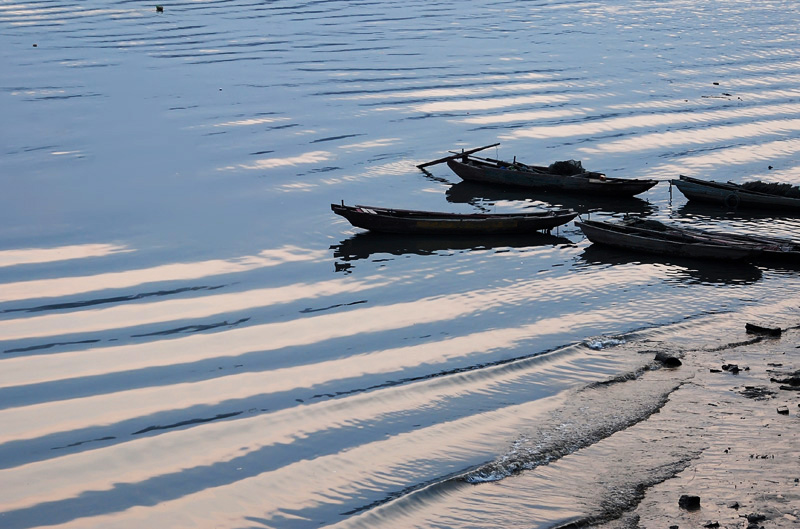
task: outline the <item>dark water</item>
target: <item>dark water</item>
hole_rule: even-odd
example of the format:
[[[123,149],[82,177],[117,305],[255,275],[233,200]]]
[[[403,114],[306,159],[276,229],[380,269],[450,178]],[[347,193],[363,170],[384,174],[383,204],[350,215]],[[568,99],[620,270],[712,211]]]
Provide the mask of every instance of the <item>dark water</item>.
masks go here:
[[[799,184],[800,120],[800,15],[794,2],[706,1],[297,2],[242,0],[165,2],[163,14],[141,1],[0,1],[0,176],[3,186],[0,215],[0,527],[412,527],[543,527],[600,512],[608,500],[602,473],[620,487],[659,480],[681,469],[681,458],[654,461],[649,470],[582,456],[582,450],[642,420],[662,406],[677,383],[664,373],[642,384],[591,385],[641,369],[651,357],[639,353],[667,335],[687,339],[737,327],[745,315],[796,320],[800,282],[796,268],[653,259],[591,247],[572,223],[547,235],[490,239],[379,237],[353,228],[328,210],[332,201],[451,211],[506,211],[567,205],[594,219],[634,214],[742,232],[796,235],[800,219],[766,213],[751,215],[692,205],[665,181],[683,174],[724,181],[769,180]],[[465,148],[500,142],[491,156],[541,163],[570,158],[614,176],[665,180],[635,200],[612,200],[531,194],[464,184],[442,164],[425,176],[414,165]]]

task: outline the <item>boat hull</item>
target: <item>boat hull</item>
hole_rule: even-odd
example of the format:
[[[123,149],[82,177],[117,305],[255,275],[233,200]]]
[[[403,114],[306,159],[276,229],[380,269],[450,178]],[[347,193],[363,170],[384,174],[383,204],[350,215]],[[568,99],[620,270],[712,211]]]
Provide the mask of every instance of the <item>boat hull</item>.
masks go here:
[[[625,227],[608,223],[592,221],[584,221],[575,223],[592,243],[610,246],[628,250],[653,254],[685,257],[699,259],[738,260],[759,256],[761,251],[753,247],[737,246],[727,246],[723,244],[714,244],[685,240],[675,237],[671,239],[654,237],[650,234],[627,231]]]
[[[446,162],[453,172],[465,181],[507,186],[521,187],[545,191],[558,191],[562,192],[611,196],[623,196],[630,197],[646,191],[656,185],[659,181],[647,179],[631,179],[609,178],[599,173],[589,173],[581,175],[562,175],[514,168],[512,164],[505,165],[497,164],[480,163],[473,160],[464,161],[453,159]]]
[[[365,206],[348,206],[332,204],[331,209],[348,220],[353,226],[377,232],[403,234],[459,235],[492,234],[519,234],[549,231],[574,219],[578,213],[571,210],[560,210],[535,213],[491,214],[460,214],[391,209]]]
[[[769,209],[773,208],[792,209],[800,212],[800,199],[764,193],[748,191],[739,185],[719,182],[707,181],[681,176],[680,179],[670,180],[688,200],[726,205],[729,209],[744,208],[752,208]]]

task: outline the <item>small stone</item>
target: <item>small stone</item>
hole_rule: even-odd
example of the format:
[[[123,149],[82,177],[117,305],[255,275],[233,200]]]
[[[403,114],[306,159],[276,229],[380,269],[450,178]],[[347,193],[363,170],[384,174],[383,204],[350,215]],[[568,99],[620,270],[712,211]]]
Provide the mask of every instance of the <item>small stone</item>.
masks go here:
[[[739,366],[736,364],[725,364],[721,366],[723,371],[727,371],[733,374],[737,374],[741,371],[740,370]]]
[[[164,9],[162,5],[157,5],[156,7],[156,11],[160,13],[163,13]]]
[[[710,529],[715,529],[720,527],[720,526],[719,522],[715,521],[714,522],[710,522],[704,525],[703,527]]]
[[[729,503],[728,507],[733,509],[737,510],[740,508],[740,504],[738,502],[734,502],[730,504]]]
[[[667,367],[678,367],[682,365],[682,362],[676,357],[672,355],[662,352],[658,352],[655,356],[655,360]]]
[[[695,495],[682,495],[679,499],[678,505],[682,508],[688,510],[696,510],[700,508],[700,497]]]
[[[770,327],[768,326],[750,323],[746,323],[745,328],[747,333],[762,334],[773,336],[780,336],[782,333],[782,329],[779,327]]]
[[[782,406],[778,408],[777,409],[777,413],[780,414],[787,415],[789,414],[789,410],[787,406]]]

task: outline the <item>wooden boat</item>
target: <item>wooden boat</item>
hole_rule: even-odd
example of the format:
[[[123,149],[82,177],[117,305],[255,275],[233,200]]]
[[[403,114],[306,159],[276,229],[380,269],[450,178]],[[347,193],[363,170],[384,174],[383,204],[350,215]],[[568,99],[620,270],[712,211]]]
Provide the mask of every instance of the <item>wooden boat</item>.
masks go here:
[[[656,185],[659,181],[650,179],[632,179],[610,178],[602,173],[584,170],[580,162],[573,160],[556,162],[548,166],[539,166],[529,165],[516,161],[516,156],[511,162],[474,156],[474,153],[499,145],[495,144],[459,152],[450,151],[451,155],[416,166],[428,174],[426,167],[446,162],[450,169],[465,181],[487,184],[509,186],[546,191],[558,191],[566,193],[599,195],[621,197],[631,197],[646,191]]]
[[[607,245],[630,250],[656,254],[706,259],[738,260],[759,257],[763,252],[763,246],[744,241],[737,241],[729,238],[717,239],[708,236],[702,237],[678,230],[660,230],[641,227],[628,223],[614,223],[586,220],[575,223],[592,243]]]
[[[467,155],[450,159],[446,163],[454,173],[466,181],[508,186],[522,187],[541,190],[595,195],[631,197],[646,191],[656,185],[659,181],[648,179],[633,179],[611,178],[602,173],[583,170],[579,161],[556,162],[547,167],[528,165],[514,160],[510,162]]]
[[[344,217],[354,226],[378,232],[412,234],[494,234],[531,233],[539,231],[549,231],[574,219],[579,213],[565,209],[526,213],[501,213],[497,214],[479,213],[464,214],[394,209],[369,206],[347,206],[343,204],[330,204],[333,212]]]
[[[670,180],[687,199],[692,200],[721,204],[730,209],[743,208],[769,208],[794,209],[800,212],[800,190],[797,190],[797,198],[785,194],[787,190],[794,188],[788,184],[766,184],[759,182],[752,182],[743,184],[727,183],[703,180],[681,175],[678,179]]]
[[[760,252],[759,258],[789,261],[800,263],[800,241],[783,238],[733,233],[726,233],[672,225],[667,225],[657,221],[648,219],[632,219],[623,223],[627,226],[634,227],[641,230],[651,230],[674,234],[692,238],[696,240],[713,244],[745,244],[758,248]]]

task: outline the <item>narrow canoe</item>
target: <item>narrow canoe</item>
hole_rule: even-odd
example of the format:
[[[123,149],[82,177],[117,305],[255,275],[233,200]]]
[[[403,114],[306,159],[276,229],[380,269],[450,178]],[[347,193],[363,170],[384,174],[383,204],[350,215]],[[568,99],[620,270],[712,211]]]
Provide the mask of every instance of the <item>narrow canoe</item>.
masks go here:
[[[344,217],[354,226],[377,232],[411,234],[508,234],[531,233],[541,231],[549,231],[574,219],[579,213],[568,209],[550,210],[541,212],[496,214],[480,213],[465,214],[395,209],[370,206],[347,206],[343,204],[330,204],[333,212]]]

